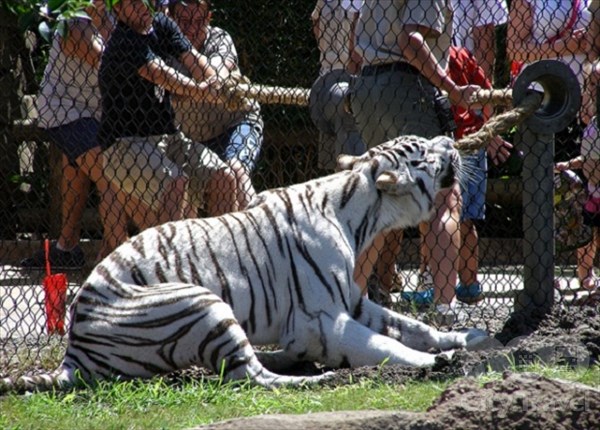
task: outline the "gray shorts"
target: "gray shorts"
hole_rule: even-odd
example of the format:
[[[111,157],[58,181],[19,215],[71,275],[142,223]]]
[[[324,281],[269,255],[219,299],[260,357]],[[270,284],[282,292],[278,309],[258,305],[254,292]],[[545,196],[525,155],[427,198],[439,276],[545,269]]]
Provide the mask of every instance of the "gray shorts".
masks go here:
[[[181,132],[171,135],[166,135],[142,137],[125,137],[117,139],[113,145],[104,151],[105,161],[105,175],[115,186],[128,194],[133,195],[153,210],[159,210],[161,203],[164,199],[164,193],[170,189],[169,185],[181,178],[189,178],[189,193],[193,204],[197,206],[202,205],[204,191],[213,173],[221,169],[226,169],[226,165],[215,154],[200,143],[196,143],[186,138]]]
[[[311,118],[319,130],[319,147],[318,158],[319,168],[333,170],[337,167],[337,158],[339,154],[360,155],[367,150],[357,129],[355,119],[345,106],[345,100],[348,93],[352,76],[342,70],[334,70],[318,78],[312,85],[310,94],[309,107]]]
[[[368,148],[372,147],[401,135],[407,135],[411,134],[423,137],[430,138],[443,134],[436,111],[434,101],[438,90],[424,77],[402,71],[386,71],[368,76],[357,75],[352,89],[351,104],[358,128],[364,141]]]

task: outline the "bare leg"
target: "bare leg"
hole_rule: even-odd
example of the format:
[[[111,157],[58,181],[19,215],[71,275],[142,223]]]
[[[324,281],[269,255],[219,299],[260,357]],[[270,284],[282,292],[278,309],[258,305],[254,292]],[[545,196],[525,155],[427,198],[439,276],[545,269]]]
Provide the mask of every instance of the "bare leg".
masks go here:
[[[459,266],[458,270],[460,282],[464,285],[468,286],[477,282],[479,261],[479,256],[478,235],[476,227],[472,220],[466,220],[461,223],[460,227],[461,231],[462,243],[460,250]]]
[[[120,205],[124,207],[127,214],[132,220],[137,227],[141,230],[158,225],[159,223],[159,218],[157,213],[151,210],[141,201],[134,196],[121,193],[117,193],[117,197]]]
[[[420,252],[420,256],[419,271],[421,274],[425,272],[429,266],[429,262],[431,255],[430,248],[426,245],[425,239],[428,235],[430,231],[430,224],[427,222],[423,222],[419,224],[420,240],[419,246]]]
[[[396,264],[398,256],[401,250],[401,246],[403,237],[403,230],[394,230],[389,232],[385,236],[385,243],[383,248],[382,248],[376,263],[376,273],[380,284],[384,291],[389,292],[393,290],[394,281],[397,275]]]
[[[186,210],[188,202],[186,194],[188,180],[184,177],[179,177],[166,186],[159,209],[155,211],[148,207],[144,202],[130,194],[117,193],[118,200],[120,205],[125,208],[126,212],[140,230],[148,228],[171,221],[181,220],[187,212]]]
[[[120,204],[116,194],[106,177],[103,174],[103,165],[101,151],[99,146],[90,150],[78,158],[77,162],[81,169],[96,185],[100,199],[98,209],[103,228],[103,241],[97,257],[98,261],[106,256],[121,243],[127,239],[127,217],[124,210],[124,206]]]
[[[63,173],[61,183],[62,204],[61,208],[62,212],[62,224],[60,236],[57,241],[60,248],[67,250],[71,250],[79,243],[81,230],[81,221],[86,204],[89,191],[90,181],[87,175],[82,169],[70,165],[66,157],[63,154],[62,159]]]
[[[353,277],[356,283],[361,289],[362,295],[367,295],[367,283],[369,277],[373,271],[376,262],[380,251],[383,248],[385,240],[385,235],[380,232],[375,238],[372,244],[368,247],[358,256],[353,273]]]
[[[211,177],[207,186],[207,194],[208,198],[207,205],[207,211],[212,216],[218,216],[230,212],[238,211],[237,196],[237,183],[236,178],[231,169],[222,169],[216,171]]]
[[[166,222],[180,220],[184,218],[185,207],[188,201],[186,196],[188,179],[184,177],[179,177],[165,187],[164,195],[162,196],[161,207],[158,214],[158,222],[161,224]]]
[[[228,162],[236,177],[236,197],[238,209],[242,209],[246,208],[250,201],[256,196],[256,192],[252,184],[251,178],[249,173],[243,165],[238,161],[233,159]]]
[[[578,278],[582,287],[586,289],[593,289],[596,285],[596,279],[594,273],[594,262],[600,240],[600,229],[597,227],[593,227],[593,239],[586,245],[577,250],[577,270]]]
[[[425,239],[425,245],[429,248],[431,255],[429,262],[435,286],[434,297],[434,302],[449,304],[454,300],[457,275],[457,268],[460,245],[460,237],[459,220],[461,207],[460,190],[457,183],[452,188],[443,190],[436,196],[436,212],[430,224],[430,229]]]

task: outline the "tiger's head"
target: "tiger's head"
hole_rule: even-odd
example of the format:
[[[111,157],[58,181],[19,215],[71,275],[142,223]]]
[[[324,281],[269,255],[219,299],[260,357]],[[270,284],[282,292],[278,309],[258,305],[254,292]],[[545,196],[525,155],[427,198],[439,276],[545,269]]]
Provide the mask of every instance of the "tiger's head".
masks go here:
[[[374,180],[376,188],[386,195],[392,196],[393,200],[405,209],[416,205],[416,211],[410,211],[412,223],[425,219],[432,209],[435,197],[442,188],[450,187],[456,180],[460,180],[462,169],[461,159],[458,152],[454,147],[454,140],[445,136],[440,136],[430,139],[410,135],[399,137],[374,147],[361,156],[339,155],[338,160],[338,170],[360,171],[371,176]]]

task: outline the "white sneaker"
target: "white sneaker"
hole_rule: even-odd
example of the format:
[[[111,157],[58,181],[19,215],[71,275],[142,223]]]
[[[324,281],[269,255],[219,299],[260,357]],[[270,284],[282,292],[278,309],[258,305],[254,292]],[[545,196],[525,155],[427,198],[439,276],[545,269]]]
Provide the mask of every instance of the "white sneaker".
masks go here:
[[[440,304],[436,305],[431,317],[433,322],[439,326],[450,326],[456,323],[465,321],[467,317],[463,310],[458,307],[454,301],[453,303],[449,304]]]
[[[450,304],[437,304],[434,313],[432,317],[438,325],[453,325],[456,319],[453,306]]]
[[[418,275],[416,291],[425,291],[430,289],[434,287],[433,275],[427,265],[424,272],[419,272]]]

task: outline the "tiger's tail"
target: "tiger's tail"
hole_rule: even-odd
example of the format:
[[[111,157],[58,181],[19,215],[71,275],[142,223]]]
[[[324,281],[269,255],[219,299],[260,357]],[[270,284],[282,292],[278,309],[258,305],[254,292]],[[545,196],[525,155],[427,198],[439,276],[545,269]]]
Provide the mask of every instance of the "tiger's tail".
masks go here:
[[[72,369],[66,368],[61,366],[54,371],[49,373],[45,373],[37,375],[25,376],[14,378],[9,377],[0,379],[0,396],[10,393],[21,394],[34,391],[38,392],[45,391],[49,391],[55,389],[62,390],[76,385],[78,379],[76,378]]]

